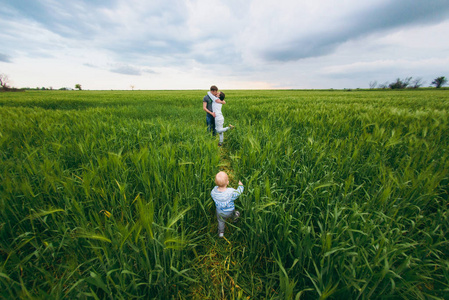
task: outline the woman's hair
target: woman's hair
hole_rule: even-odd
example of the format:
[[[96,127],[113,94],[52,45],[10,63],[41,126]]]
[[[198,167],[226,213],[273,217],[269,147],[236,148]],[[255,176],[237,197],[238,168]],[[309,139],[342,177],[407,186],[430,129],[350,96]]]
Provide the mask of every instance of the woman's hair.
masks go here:
[[[219,99],[223,101],[225,98],[225,94],[222,92],[220,92]]]

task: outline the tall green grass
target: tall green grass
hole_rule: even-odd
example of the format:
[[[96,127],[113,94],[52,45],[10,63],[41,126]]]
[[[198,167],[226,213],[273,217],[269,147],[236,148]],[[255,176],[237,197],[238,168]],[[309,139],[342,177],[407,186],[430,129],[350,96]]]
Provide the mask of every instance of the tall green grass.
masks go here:
[[[448,91],[227,91],[227,103],[223,109],[226,121],[238,128],[225,134],[225,148],[236,180],[243,180],[246,190],[236,204],[242,215],[238,224],[227,224],[226,241],[217,237],[213,203],[210,197],[214,176],[223,162],[216,140],[207,134],[201,101],[204,91],[62,92],[31,92],[0,95],[0,295],[5,298],[157,298],[162,299],[207,298],[338,299],[344,297],[354,299],[392,298],[443,299],[449,292],[448,197],[449,95]]]

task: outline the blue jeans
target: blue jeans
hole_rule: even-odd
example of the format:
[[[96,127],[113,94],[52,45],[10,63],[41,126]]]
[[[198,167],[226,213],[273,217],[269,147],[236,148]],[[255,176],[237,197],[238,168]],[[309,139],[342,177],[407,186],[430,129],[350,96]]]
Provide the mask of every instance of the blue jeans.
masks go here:
[[[212,115],[208,114],[206,116],[207,130],[208,132],[212,132],[212,135],[215,136],[216,134],[215,123],[215,119]]]

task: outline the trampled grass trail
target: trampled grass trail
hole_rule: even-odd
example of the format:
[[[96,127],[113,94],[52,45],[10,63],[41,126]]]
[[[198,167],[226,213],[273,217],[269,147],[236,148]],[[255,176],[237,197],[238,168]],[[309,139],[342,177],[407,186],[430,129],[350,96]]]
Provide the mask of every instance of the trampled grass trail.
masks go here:
[[[217,222],[214,215],[210,217],[213,219],[211,228],[209,228],[210,235],[204,246],[204,250],[203,255],[198,256],[198,265],[199,271],[209,284],[208,286],[201,283],[192,288],[193,297],[197,299],[230,299],[237,294],[239,299],[243,298],[250,299],[251,291],[245,291],[238,283],[238,269],[242,268],[235,257],[235,253],[243,251],[248,247],[242,244],[245,241],[233,240],[232,235],[233,231],[238,228],[239,224],[226,224],[225,237],[222,239],[217,236]],[[218,150],[219,159],[218,170],[228,173],[230,183],[229,187],[236,187],[240,179],[233,168],[230,150],[225,142]],[[238,134],[235,129],[229,134]]]
[[[226,144],[223,145],[223,146],[219,148],[220,162],[219,166],[219,170],[222,171],[226,172],[228,174],[230,183],[230,187],[235,187],[237,184],[239,179],[237,178],[234,170],[232,166],[232,161],[230,158],[229,150],[226,146]]]

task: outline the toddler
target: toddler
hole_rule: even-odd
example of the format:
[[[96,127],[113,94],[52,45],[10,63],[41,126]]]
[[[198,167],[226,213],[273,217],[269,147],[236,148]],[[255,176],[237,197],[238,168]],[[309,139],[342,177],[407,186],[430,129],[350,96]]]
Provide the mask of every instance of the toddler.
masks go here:
[[[228,176],[225,172],[222,171],[216,174],[215,181],[216,185],[211,192],[211,195],[215,203],[216,207],[216,212],[218,223],[218,231],[219,237],[224,237],[225,220],[232,217],[236,221],[241,214],[235,209],[234,201],[238,198],[245,188],[240,180],[239,185],[237,190],[232,188],[226,188],[229,183]]]

